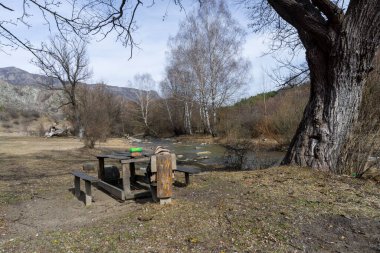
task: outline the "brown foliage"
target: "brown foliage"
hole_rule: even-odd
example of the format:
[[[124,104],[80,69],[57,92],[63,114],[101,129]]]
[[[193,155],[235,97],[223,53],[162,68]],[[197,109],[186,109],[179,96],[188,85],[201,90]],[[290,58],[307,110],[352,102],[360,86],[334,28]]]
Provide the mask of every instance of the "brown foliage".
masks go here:
[[[253,99],[252,102],[245,103],[241,103],[232,107],[225,108],[220,112],[219,128],[219,132],[230,138],[244,138],[251,137],[256,138],[262,136],[274,139],[282,145],[289,144],[294,135],[301,118],[308,98],[309,90],[309,85],[302,86],[278,91],[277,95],[264,99],[263,95],[259,95],[257,99]]]
[[[303,114],[304,109],[306,105],[308,97],[309,89],[308,85],[305,85],[299,88],[295,88],[281,91],[279,95],[275,97],[269,99],[267,105],[267,119],[265,119],[265,115],[261,122],[264,126],[262,130],[262,134],[269,137],[273,138],[281,144],[289,144],[291,141],[295,133]]]

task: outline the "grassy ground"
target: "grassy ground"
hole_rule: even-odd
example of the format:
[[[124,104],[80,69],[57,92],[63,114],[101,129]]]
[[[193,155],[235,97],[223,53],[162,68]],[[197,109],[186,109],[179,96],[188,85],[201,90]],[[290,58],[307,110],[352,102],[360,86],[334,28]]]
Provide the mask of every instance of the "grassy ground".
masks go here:
[[[76,139],[50,139],[11,137],[0,137],[0,252],[298,252],[380,252],[380,187],[374,182],[355,179],[344,176],[336,176],[301,168],[284,167],[248,172],[209,172],[194,176],[192,185],[185,187],[181,184],[175,184],[173,204],[165,206],[158,205],[148,200],[119,202],[95,188],[94,193],[95,203],[89,207],[74,198],[71,191],[73,179],[69,172],[80,168],[85,161],[95,161],[94,155],[102,151],[83,149]],[[120,140],[113,140],[107,145],[102,145],[101,149],[125,149],[128,144]]]

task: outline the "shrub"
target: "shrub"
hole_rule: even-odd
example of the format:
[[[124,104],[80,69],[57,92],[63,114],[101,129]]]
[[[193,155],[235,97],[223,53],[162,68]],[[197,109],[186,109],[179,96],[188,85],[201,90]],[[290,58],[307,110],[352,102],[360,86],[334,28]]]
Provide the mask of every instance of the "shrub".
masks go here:
[[[3,113],[1,114],[0,115],[0,121],[7,122],[11,119],[10,118],[8,114]]]
[[[40,117],[40,113],[38,111],[34,110],[23,110],[21,113],[22,116],[26,118],[38,118]]]
[[[225,164],[227,168],[232,169],[240,170],[243,169],[248,169],[250,165],[247,162],[249,153],[254,151],[254,147],[252,143],[248,140],[244,139],[245,140],[234,139],[236,140],[228,140],[226,145],[225,143],[224,147],[226,148],[225,156]]]
[[[38,135],[41,137],[45,136],[45,133],[46,131],[43,124],[41,123],[40,122],[38,129]]]
[[[8,109],[8,113],[9,115],[12,119],[16,119],[19,118],[19,112],[17,110],[13,109]]]
[[[4,123],[3,122],[2,127],[8,129],[12,128],[12,125],[8,123]]]
[[[79,109],[79,113],[84,132],[84,143],[86,147],[94,148],[96,141],[105,141],[111,132],[112,126],[118,120],[118,116],[120,112],[120,102],[115,95],[114,95],[103,85],[100,84],[92,87],[81,87],[78,98],[80,102]]]

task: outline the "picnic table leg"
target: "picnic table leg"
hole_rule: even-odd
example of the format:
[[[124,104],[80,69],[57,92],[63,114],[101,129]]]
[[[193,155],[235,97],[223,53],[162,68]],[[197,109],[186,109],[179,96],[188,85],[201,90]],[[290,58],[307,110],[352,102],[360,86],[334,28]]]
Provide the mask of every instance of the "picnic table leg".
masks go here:
[[[75,196],[79,199],[80,197],[80,178],[75,176],[74,179]]]
[[[128,163],[122,165],[123,187],[124,192],[126,197],[130,195],[131,195],[130,178],[131,174],[130,167]]]
[[[136,178],[135,167],[135,163],[130,163],[130,181],[132,182],[136,182]]]
[[[85,205],[87,206],[91,205],[92,201],[91,185],[91,182],[89,181],[85,181]]]
[[[186,172],[185,173],[185,184],[188,185],[190,184],[190,174]]]
[[[102,157],[98,157],[98,163],[99,161],[98,168],[98,177],[100,180],[104,180],[104,158]]]

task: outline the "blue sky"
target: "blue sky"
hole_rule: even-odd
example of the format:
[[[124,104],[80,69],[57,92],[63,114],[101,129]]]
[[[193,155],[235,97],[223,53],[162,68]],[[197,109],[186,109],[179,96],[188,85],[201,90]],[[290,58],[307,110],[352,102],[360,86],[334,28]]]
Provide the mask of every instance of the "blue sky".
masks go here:
[[[167,41],[170,36],[174,36],[177,32],[180,21],[184,19],[187,13],[191,11],[197,5],[197,1],[183,1],[185,6],[185,11],[181,11],[179,7],[172,3],[168,4],[168,1],[156,1],[156,4],[149,8],[143,7],[138,10],[137,17],[137,24],[139,28],[134,35],[134,39],[139,45],[140,49],[135,48],[132,59],[129,60],[130,50],[115,42],[115,39],[111,36],[102,41],[98,42],[94,38],[91,42],[88,48],[91,68],[94,72],[92,79],[88,82],[97,82],[102,81],[110,85],[123,86],[129,86],[129,81],[132,80],[134,75],[138,73],[150,73],[157,83],[164,78],[164,71],[166,63]],[[251,83],[246,88],[245,97],[265,91],[276,89],[274,82],[263,73],[263,69],[268,71],[276,65],[271,55],[261,56],[267,51],[269,42],[267,36],[262,34],[255,34],[247,28],[249,21],[245,15],[243,7],[231,4],[229,4],[233,16],[248,31],[246,43],[244,47],[243,55],[251,61],[252,65],[251,73],[253,78]],[[29,19],[31,23],[32,27],[28,28],[22,25],[11,27],[19,36],[28,38],[33,43],[38,45],[41,41],[45,41],[49,36],[47,27],[37,12],[33,11],[34,16]],[[21,49],[13,51],[6,49],[7,54],[0,51],[0,67],[14,66],[28,71],[34,73],[40,73],[39,69],[30,63],[32,57],[30,53]],[[4,17],[9,14],[0,8],[0,15]],[[16,3],[12,1],[11,6],[18,10]],[[16,17],[19,13],[13,13],[9,18]],[[162,20],[166,12],[166,18]]]

